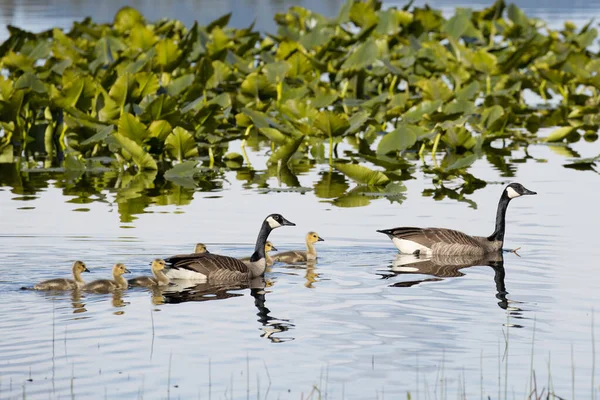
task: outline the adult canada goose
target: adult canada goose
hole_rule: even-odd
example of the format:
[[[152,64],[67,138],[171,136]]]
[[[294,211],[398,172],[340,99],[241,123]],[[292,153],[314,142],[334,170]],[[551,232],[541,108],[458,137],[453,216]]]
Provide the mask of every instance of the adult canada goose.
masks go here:
[[[205,245],[206,244],[201,243],[197,243],[195,246],[194,254],[195,253],[208,253],[207,249]]]
[[[72,268],[72,274],[74,279],[69,279],[61,278],[48,280],[41,282],[37,284],[32,288],[35,290],[66,290],[79,289],[85,285],[85,283],[81,276],[81,272],[90,272],[82,261],[74,261]]]
[[[538,193],[529,190],[518,183],[510,183],[503,191],[498,205],[495,229],[493,233],[487,237],[471,236],[455,230],[440,228],[429,228],[401,227],[377,231],[389,236],[401,253],[410,254],[476,255],[481,255],[502,249],[505,231],[505,216],[508,205],[512,199],[525,195],[534,195]]]
[[[264,219],[256,241],[255,250],[249,261],[245,263],[236,258],[218,255],[211,253],[205,253],[173,256],[165,260],[170,267],[166,274],[170,279],[177,279],[203,281],[233,281],[246,280],[263,275],[266,267],[265,248],[266,242],[271,231],[282,226],[295,226],[295,224],[287,220],[279,214],[271,214]]]
[[[296,251],[289,251],[278,253],[273,256],[273,260],[288,263],[293,263],[304,262],[317,259],[317,253],[314,244],[319,241],[325,241],[317,233],[312,231],[307,233],[305,238],[306,240],[307,251],[298,250]]]
[[[129,285],[134,286],[148,287],[163,286],[168,285],[170,281],[163,271],[165,267],[165,261],[161,259],[154,259],[151,264],[151,270],[154,277],[147,276],[143,276],[132,278],[128,280]]]
[[[87,284],[83,288],[84,290],[99,293],[104,293],[113,292],[117,290],[127,289],[128,283],[126,279],[121,276],[126,273],[130,273],[130,271],[126,268],[124,264],[118,263],[113,266],[112,272],[113,276],[113,280],[104,279],[93,281]]]
[[[274,262],[273,258],[269,255],[269,252],[274,251],[278,251],[273,244],[269,241],[267,241],[265,245],[265,254],[266,266],[268,267],[273,266]],[[243,257],[245,258],[240,258],[240,260],[246,263],[250,262],[250,257]]]

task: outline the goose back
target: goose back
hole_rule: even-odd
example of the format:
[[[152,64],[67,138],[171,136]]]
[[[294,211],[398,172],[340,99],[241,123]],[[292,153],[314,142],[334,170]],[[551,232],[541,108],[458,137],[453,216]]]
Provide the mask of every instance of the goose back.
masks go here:
[[[254,268],[252,263],[247,264],[242,261],[232,257],[224,256],[211,253],[195,253],[197,254],[179,255],[165,259],[165,261],[170,267],[166,274],[170,279],[180,279],[204,281],[208,280],[221,281],[235,281],[244,280],[263,274],[258,268]]]
[[[491,240],[485,237],[471,236],[456,230],[441,228],[431,228],[401,227],[392,229],[378,231],[388,235],[392,240],[401,253],[410,254],[434,254],[457,255],[482,255],[488,252],[500,250],[503,242]]]

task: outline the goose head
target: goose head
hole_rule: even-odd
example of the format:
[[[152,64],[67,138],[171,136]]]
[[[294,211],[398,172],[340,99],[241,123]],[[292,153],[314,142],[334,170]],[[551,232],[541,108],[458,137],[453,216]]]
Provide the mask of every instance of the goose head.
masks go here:
[[[265,245],[265,253],[272,251],[278,251],[276,247],[269,241],[267,241]]]
[[[121,276],[126,273],[130,273],[130,271],[126,268],[124,264],[120,263],[118,263],[113,266],[113,275],[117,277],[120,276]]]
[[[310,232],[308,232],[306,236],[306,242],[311,244],[315,243],[319,241],[324,241],[324,239],[319,236],[316,232],[312,231]]]
[[[195,253],[206,253],[207,251],[206,246],[202,243],[197,243],[195,246],[194,254]]]
[[[274,229],[278,228],[282,226],[295,226],[295,223],[293,223],[284,218],[282,215],[278,214],[270,214],[265,220],[271,229]]]
[[[521,196],[528,195],[536,195],[537,193],[533,191],[529,190],[519,183],[511,183],[506,187],[505,191],[506,195],[509,199],[513,199]]]
[[[154,271],[160,271],[165,269],[165,265],[166,265],[165,261],[161,259],[156,259],[152,261],[151,265],[151,269]]]
[[[84,262],[80,261],[75,261],[73,265],[73,272],[81,273],[84,272],[90,272],[88,268],[86,266]]]

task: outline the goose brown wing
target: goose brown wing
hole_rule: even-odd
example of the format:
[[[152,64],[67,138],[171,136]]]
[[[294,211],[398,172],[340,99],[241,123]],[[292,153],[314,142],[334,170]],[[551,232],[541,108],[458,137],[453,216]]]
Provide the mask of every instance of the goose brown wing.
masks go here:
[[[384,233],[400,239],[406,239],[430,248],[435,244],[443,243],[446,244],[456,244],[470,246],[480,247],[481,243],[471,236],[459,231],[441,228],[427,228],[401,227],[388,230]]]
[[[245,274],[249,272],[248,268],[245,263],[233,257],[223,256],[211,253],[195,253],[197,254],[178,255],[165,259],[171,268],[176,269],[186,269],[200,273],[208,277],[216,272],[225,272]]]

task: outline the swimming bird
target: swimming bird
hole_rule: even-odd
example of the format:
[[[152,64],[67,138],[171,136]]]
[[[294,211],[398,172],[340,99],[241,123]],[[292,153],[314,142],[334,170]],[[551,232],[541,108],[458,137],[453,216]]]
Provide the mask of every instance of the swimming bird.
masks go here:
[[[273,260],[282,262],[291,263],[305,262],[311,260],[317,260],[317,253],[313,243],[320,241],[325,241],[315,232],[311,231],[306,234],[305,239],[306,241],[307,251],[300,250],[294,251],[289,251],[278,253],[273,256]]]
[[[265,273],[266,266],[265,245],[269,235],[272,230],[283,226],[295,226],[295,224],[287,220],[279,214],[270,214],[263,222],[256,241],[254,252],[247,263],[235,258],[209,253],[205,253],[173,256],[165,259],[170,268],[165,274],[171,279],[177,279],[203,281],[235,281],[246,280],[261,276]]]
[[[165,261],[161,259],[154,259],[151,264],[151,270],[154,277],[146,276],[141,276],[132,278],[128,280],[129,285],[134,286],[148,287],[163,286],[168,285],[170,281],[163,271],[165,267]]]
[[[41,282],[37,284],[32,288],[35,290],[66,290],[79,289],[85,285],[85,283],[81,276],[81,272],[90,272],[83,261],[74,261],[72,268],[72,274],[74,279],[70,279],[60,278],[48,280]]]
[[[376,231],[388,235],[401,253],[407,254],[470,255],[482,255],[487,253],[501,250],[503,245],[505,232],[505,216],[508,205],[512,199],[525,195],[534,195],[538,193],[527,189],[519,183],[510,183],[503,191],[498,204],[495,231],[488,237],[471,236],[459,231],[441,228],[429,228],[401,227]]]
[[[87,284],[83,288],[84,290],[99,293],[104,293],[113,292],[116,290],[122,290],[128,288],[128,283],[126,279],[121,276],[126,273],[130,273],[130,271],[126,268],[124,264],[118,263],[112,267],[113,280],[102,279],[93,281]]]
[[[269,252],[273,251],[277,251],[277,247],[276,249],[270,241],[267,241],[265,245],[265,252],[266,266],[270,267],[274,264],[274,260],[273,259],[269,254]],[[247,264],[250,260],[250,257],[244,257],[239,259]]]
[[[207,249],[205,245],[206,244],[201,243],[197,243],[195,246],[194,254],[195,253],[208,253]]]

